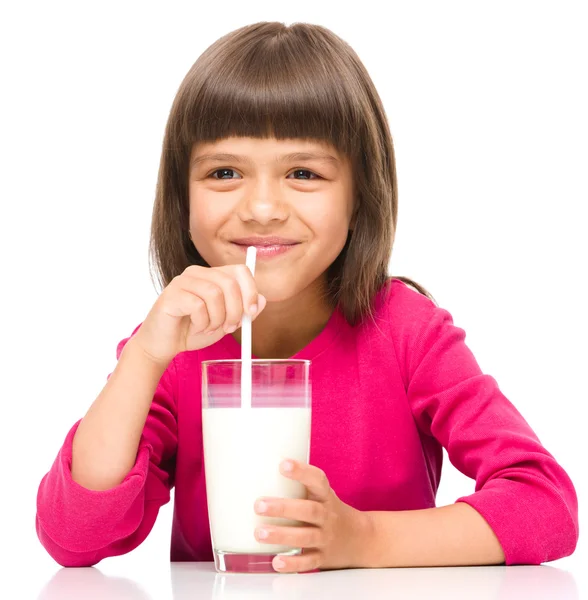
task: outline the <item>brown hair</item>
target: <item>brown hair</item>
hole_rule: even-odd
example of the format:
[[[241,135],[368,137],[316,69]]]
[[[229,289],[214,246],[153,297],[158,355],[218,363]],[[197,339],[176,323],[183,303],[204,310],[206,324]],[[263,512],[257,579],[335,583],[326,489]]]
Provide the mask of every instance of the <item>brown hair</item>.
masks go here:
[[[260,22],[240,28],[223,36],[205,50],[190,69],[181,84],[172,105],[165,131],[152,218],[150,252],[160,283],[164,286],[191,264],[207,266],[191,241],[189,230],[188,180],[190,155],[194,142],[211,142],[232,136],[285,139],[296,138],[327,142],[349,158],[352,169],[356,202],[354,226],[341,253],[327,271],[328,296],[334,305],[338,303],[349,324],[355,324],[366,315],[373,316],[373,298],[388,279],[387,270],[391,255],[397,220],[397,182],[393,143],[382,102],[367,71],[352,48],[329,29],[314,24],[298,23],[288,26],[279,22]],[[434,301],[429,292],[407,277],[394,277],[405,282]]]

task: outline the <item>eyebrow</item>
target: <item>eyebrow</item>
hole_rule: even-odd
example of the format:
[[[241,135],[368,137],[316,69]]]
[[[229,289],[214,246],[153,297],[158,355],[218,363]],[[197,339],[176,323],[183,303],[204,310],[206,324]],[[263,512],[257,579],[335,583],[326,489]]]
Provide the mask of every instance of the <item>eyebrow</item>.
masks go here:
[[[329,154],[320,152],[291,152],[293,153],[284,154],[280,156],[276,156],[276,162],[280,163],[293,161],[316,160],[333,164],[338,165],[340,161],[335,157]],[[190,162],[192,167],[205,161],[225,162],[227,161],[235,163],[248,164],[252,164],[252,160],[245,156],[238,155],[227,153],[214,153],[210,154],[205,154],[197,156]]]

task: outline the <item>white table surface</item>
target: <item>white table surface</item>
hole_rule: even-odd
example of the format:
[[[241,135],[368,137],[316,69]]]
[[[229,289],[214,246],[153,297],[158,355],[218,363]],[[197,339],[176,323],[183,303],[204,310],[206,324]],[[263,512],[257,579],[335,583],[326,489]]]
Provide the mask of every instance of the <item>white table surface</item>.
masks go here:
[[[114,561],[106,568],[100,565],[92,568],[65,569],[58,566],[46,575],[46,580],[36,582],[36,591],[13,581],[9,589],[6,578],[1,578],[0,598],[28,598],[40,600],[151,600],[250,599],[261,600],[275,598],[289,600],[340,599],[375,600],[383,599],[472,600],[574,600],[586,598],[577,582],[579,573],[550,565],[537,566],[436,568],[347,570],[289,575],[276,574],[226,575],[216,573],[212,563],[163,563],[159,565],[122,562],[118,569]],[[26,571],[20,570],[21,583],[32,583],[26,580]]]

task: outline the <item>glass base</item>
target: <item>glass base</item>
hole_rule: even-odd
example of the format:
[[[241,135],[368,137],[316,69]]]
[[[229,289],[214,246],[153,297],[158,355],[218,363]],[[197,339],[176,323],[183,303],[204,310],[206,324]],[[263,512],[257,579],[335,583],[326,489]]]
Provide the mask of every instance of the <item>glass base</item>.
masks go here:
[[[272,565],[272,561],[275,556],[295,556],[301,554],[301,549],[293,549],[286,552],[266,554],[225,552],[213,549],[216,570],[221,573],[277,573]]]

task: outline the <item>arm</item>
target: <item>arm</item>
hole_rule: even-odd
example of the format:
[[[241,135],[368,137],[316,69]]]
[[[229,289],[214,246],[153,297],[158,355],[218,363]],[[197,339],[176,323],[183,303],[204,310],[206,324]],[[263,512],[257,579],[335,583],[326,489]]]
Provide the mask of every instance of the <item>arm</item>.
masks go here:
[[[412,332],[400,335],[398,353],[407,389],[407,397],[417,424],[423,435],[431,435],[441,443],[455,467],[476,481],[475,493],[458,499],[455,506],[375,518],[378,524],[398,527],[400,535],[411,535],[403,528],[414,525],[421,536],[424,523],[434,528],[426,535],[438,551],[428,550],[430,564],[443,564],[453,558],[465,564],[495,562],[501,557],[494,542],[499,541],[506,564],[536,564],[572,554],[578,539],[578,515],[577,496],[569,476],[540,442],[526,421],[500,390],[494,378],[483,373],[465,342],[465,331],[454,325],[451,315],[422,296],[414,296],[404,309]],[[411,553],[420,542],[415,539],[406,548]],[[495,541],[482,523],[482,517],[495,536]],[[455,547],[463,542],[468,545],[468,550]],[[478,513],[479,518],[466,508],[463,502]],[[464,530],[468,530],[466,540],[462,537]],[[404,294],[417,294],[407,289]],[[454,532],[448,536],[447,527]],[[468,559],[470,549],[474,554]]]
[[[277,556],[273,563],[274,568],[281,572],[302,572],[317,569],[411,567],[502,564],[506,558],[492,529],[476,510],[463,502],[440,508],[398,511],[361,511],[342,502],[331,487],[325,472],[315,466],[290,459],[281,463],[281,474],[305,485],[307,495],[306,499],[264,498],[255,505],[256,512],[267,517],[300,521],[300,526],[278,526],[266,523],[256,529],[256,537],[261,543],[279,544],[303,548],[303,554],[286,558]]]
[[[160,507],[168,501],[173,483],[175,454],[177,442],[176,415],[174,394],[175,366],[173,361],[157,381],[157,375],[135,350],[130,340],[124,340],[118,346],[117,357],[119,361],[105,387],[84,419],[71,428],[50,470],[41,481],[38,491],[36,525],[38,537],[51,556],[62,566],[91,566],[106,557],[129,552],[144,540],[153,526]],[[86,417],[89,422],[77,450],[82,452],[74,453],[74,441]],[[102,413],[110,402],[116,422]],[[138,424],[140,428],[137,441],[128,442],[126,437],[132,437]],[[77,482],[73,477],[74,457]],[[130,408],[128,404],[134,400],[135,404]],[[140,411],[146,411],[143,418]]]
[[[494,379],[482,373],[472,354],[464,342],[465,332],[453,325],[450,314],[423,297],[410,298],[408,290],[398,301],[397,317],[388,321],[394,324],[395,349],[413,416],[422,436],[432,436],[445,447],[453,464],[465,474],[476,480],[476,492],[445,507],[399,511],[360,511],[342,502],[331,488],[326,473],[315,466],[291,460],[282,463],[282,474],[303,484],[307,491],[307,499],[264,498],[255,508],[259,515],[300,521],[303,525],[294,527],[265,524],[255,531],[259,542],[304,548],[301,556],[275,557],[273,567],[280,572],[301,572],[320,569],[509,564],[537,564],[572,554],[578,535],[578,511],[575,490],[567,474],[541,444],[527,423],[500,391]]]
[[[132,337],[122,351],[117,364],[103,389],[91,406],[77,428],[73,440],[71,473],[73,480],[89,490],[107,490],[120,484],[135,463],[140,437],[146,421],[158,383],[165,370],[152,361],[139,349],[134,346]]]
[[[361,552],[360,566],[375,568],[398,567],[455,566],[501,564],[505,562],[505,557],[497,537],[487,523],[478,512],[465,503],[458,502],[449,506],[420,510],[387,512],[383,511],[364,512],[365,526],[361,529],[367,533],[362,536],[364,547]]]

